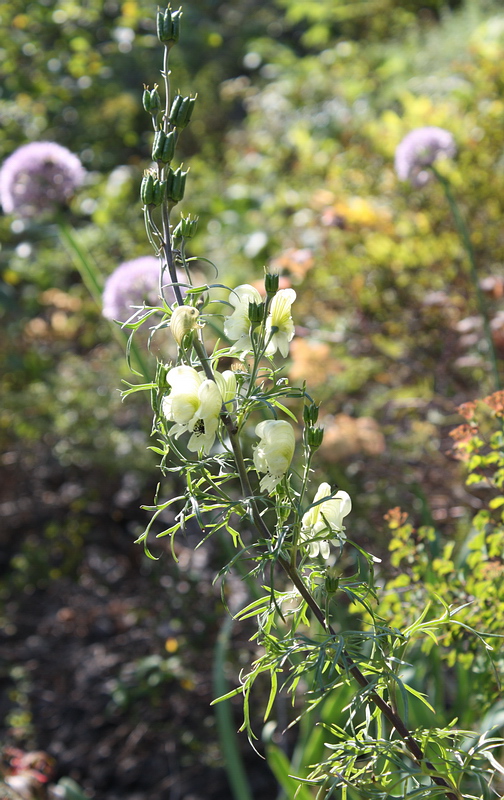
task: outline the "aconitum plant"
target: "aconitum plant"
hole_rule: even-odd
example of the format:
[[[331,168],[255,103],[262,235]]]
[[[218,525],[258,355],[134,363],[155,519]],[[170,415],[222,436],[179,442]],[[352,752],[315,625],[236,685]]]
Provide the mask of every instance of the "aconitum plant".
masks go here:
[[[256,578],[253,601],[235,615],[241,619],[256,618],[258,650],[252,663],[243,668],[239,686],[215,702],[239,694],[243,695],[244,728],[252,739],[251,700],[258,676],[269,676],[270,690],[263,718],[269,718],[280,688],[296,697],[298,719],[313,713],[329,698],[345,697],[346,722],[324,719],[331,742],[317,761],[303,764],[301,796],[350,798],[439,797],[461,800],[468,779],[489,785],[495,768],[481,766],[482,747],[470,749],[471,733],[436,724],[411,731],[408,725],[408,696],[430,708],[428,701],[406,679],[405,649],[411,640],[424,636],[435,642],[437,629],[458,624],[450,608],[440,619],[426,618],[427,610],[419,609],[419,619],[402,630],[373,615],[378,589],[374,581],[376,558],[352,538],[352,500],[348,493],[324,481],[317,487],[312,485],[312,464],[324,437],[318,422],[319,409],[306,386],[292,386],[282,370],[293,338],[296,292],[279,288],[279,275],[266,271],[263,292],[250,285],[223,288],[220,283],[193,285],[186,247],[197,223],[188,216],[174,220],[175,209],[183,199],[187,174],[175,161],[178,138],[190,121],[196,97],[170,94],[169,53],[180,37],[181,11],[168,8],[157,13],[157,33],[164,50],[162,71],[163,89],[145,87],[143,103],[153,126],[152,164],[144,175],[140,191],[147,234],[159,262],[162,281],[173,287],[174,301],[166,298],[151,312],[157,320],[152,335],[168,327],[178,352],[171,362],[159,358],[155,377],[124,392],[148,391],[152,400],[154,437],[162,481],[147,529],[138,539],[152,558],[150,536],[173,538],[189,525],[200,526],[202,540],[221,533],[236,551],[220,572],[224,576],[238,564],[249,581]],[[440,151],[453,152],[451,139],[431,134],[417,145],[410,139],[399,160],[400,168],[408,155],[407,177],[435,160]],[[346,630],[341,624],[337,600],[345,596],[364,613],[359,630]],[[352,548],[359,568],[352,576],[342,567],[341,552]],[[175,514],[169,527],[158,531],[168,509]],[[180,489],[174,497],[173,478]],[[468,753],[477,752],[477,764]],[[140,323],[129,323],[134,332]]]

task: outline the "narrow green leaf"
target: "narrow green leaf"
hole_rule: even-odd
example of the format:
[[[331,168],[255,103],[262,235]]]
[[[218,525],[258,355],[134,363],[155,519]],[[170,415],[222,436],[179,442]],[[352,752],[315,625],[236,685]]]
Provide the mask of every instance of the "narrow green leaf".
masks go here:
[[[285,754],[278,746],[271,744],[266,748],[266,756],[268,764],[276,778],[289,800],[313,800],[312,794],[305,786],[298,782],[297,778],[290,774],[291,765]]]

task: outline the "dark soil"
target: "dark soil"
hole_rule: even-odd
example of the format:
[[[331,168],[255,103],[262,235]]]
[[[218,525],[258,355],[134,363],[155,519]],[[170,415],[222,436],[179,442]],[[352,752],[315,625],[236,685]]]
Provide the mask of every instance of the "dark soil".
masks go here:
[[[90,501],[90,476],[66,473],[41,450],[28,458],[9,452],[1,470],[1,535],[3,578],[3,618],[0,665],[2,732],[4,744],[45,751],[56,759],[56,778],[66,775],[75,779],[92,797],[107,800],[226,800],[232,798],[221,756],[211,701],[214,696],[211,681],[214,642],[225,617],[218,586],[212,586],[219,544],[210,542],[194,552],[193,535],[177,543],[178,566],[165,547],[158,562],[147,560],[133,540],[147,520],[139,505],[152,500],[153,485],[129,493],[110,476],[93,477],[99,490]],[[263,761],[254,753],[243,734],[238,735],[254,798],[268,800],[277,796],[276,784]],[[233,633],[233,653],[247,652],[249,632],[238,628]],[[236,729],[241,723],[240,701],[236,705]],[[238,580],[227,592],[244,592]]]

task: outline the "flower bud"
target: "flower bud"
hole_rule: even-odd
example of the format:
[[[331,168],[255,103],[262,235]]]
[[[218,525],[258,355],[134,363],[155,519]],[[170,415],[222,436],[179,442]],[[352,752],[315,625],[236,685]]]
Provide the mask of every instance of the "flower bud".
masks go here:
[[[305,405],[303,409],[303,418],[305,426],[309,427],[315,425],[318,419],[319,408],[315,403],[311,403]]]
[[[160,181],[156,178],[154,179],[153,196],[153,204],[156,206],[160,206],[163,202],[165,197],[166,191],[166,181]]]
[[[335,594],[338,589],[341,575],[337,574],[337,571],[335,567],[331,567],[327,569],[325,580],[325,588],[328,594]]]
[[[187,96],[186,98],[178,94],[175,97],[171,106],[169,117],[169,122],[177,128],[185,128],[189,123],[195,105],[196,97]]]
[[[324,432],[322,428],[318,427],[307,427],[305,430],[305,439],[307,446],[314,450],[318,448],[322,444],[323,436]]]
[[[151,205],[153,201],[154,187],[154,174],[149,171],[145,171],[142,180],[140,193],[142,202],[146,205]]]
[[[181,167],[178,167],[175,171],[170,167],[166,177],[166,196],[169,202],[174,205],[182,199],[184,195],[187,172],[183,172]]]
[[[197,217],[191,218],[190,214],[186,217],[182,216],[178,224],[173,232],[173,237],[181,237],[187,239],[192,238],[195,234],[197,229],[199,218]]]
[[[196,329],[198,324],[199,311],[195,307],[183,305],[177,307],[173,312],[170,321],[170,327],[174,338],[178,345],[181,346],[185,335]]]
[[[143,102],[143,106],[146,112],[151,114],[152,116],[156,116],[161,110],[161,99],[158,90],[157,83],[151,91],[149,87],[144,85]]]
[[[180,31],[180,21],[182,14],[182,9],[180,8],[176,11],[172,11],[170,5],[164,11],[158,10],[157,15],[157,32],[159,40],[170,49],[179,39]]]
[[[264,303],[249,302],[248,307],[248,317],[253,328],[254,327],[262,322],[264,317]]]
[[[142,202],[146,205],[157,206],[161,205],[164,199],[166,191],[166,182],[157,180],[159,179],[150,171],[146,171],[142,180],[140,193]]]
[[[268,297],[272,297],[277,293],[279,285],[279,277],[278,273],[265,272],[265,290],[268,296]]]
[[[152,159],[166,164],[170,162],[173,158],[175,150],[177,136],[174,130],[166,133],[162,130],[160,130],[155,133],[152,152]]]
[[[156,374],[156,383],[160,390],[167,389],[169,385],[166,379],[167,374],[169,369],[166,365],[159,361],[158,364]]]

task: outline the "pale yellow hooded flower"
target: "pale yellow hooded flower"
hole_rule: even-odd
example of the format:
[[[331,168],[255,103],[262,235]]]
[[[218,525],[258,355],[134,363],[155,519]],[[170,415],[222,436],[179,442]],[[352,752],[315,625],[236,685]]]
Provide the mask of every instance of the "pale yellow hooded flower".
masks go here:
[[[272,492],[283,477],[290,465],[295,450],[295,439],[293,427],[289,422],[277,420],[266,420],[257,425],[255,431],[260,438],[260,442],[255,449],[253,457],[255,467],[258,472],[265,474],[260,483],[261,491]]]
[[[289,343],[293,339],[295,330],[293,321],[291,315],[291,307],[296,298],[296,291],[290,289],[282,289],[277,292],[270,303],[268,316],[266,322],[266,341],[269,341],[266,351],[266,356],[273,356],[278,349],[284,358],[287,357],[289,350]]]
[[[214,443],[219,423],[219,417],[223,400],[220,390],[214,380],[206,379],[203,372],[198,372],[194,368],[182,365],[169,370],[166,377],[168,383],[171,387],[171,393],[163,400],[162,409],[166,419],[175,423],[170,432],[177,439],[186,431],[193,432],[187,445],[189,450],[196,452],[202,449],[208,455]]]
[[[229,295],[229,302],[234,308],[233,313],[225,319],[224,326],[224,331],[227,337],[235,343],[231,350],[238,353],[249,353],[252,349],[250,334],[249,303],[261,304],[262,300],[260,293],[255,287],[247,284],[237,286]]]
[[[336,534],[339,539],[346,539],[342,522],[352,509],[351,499],[347,492],[341,490],[331,497],[331,488],[329,484],[324,482],[319,487],[314,499],[314,503],[319,502],[303,515],[300,536],[300,541],[308,543],[307,549],[311,557],[315,557],[320,553],[326,560],[330,554],[330,547],[328,539],[333,538]],[[328,500],[322,501],[325,496]]]

